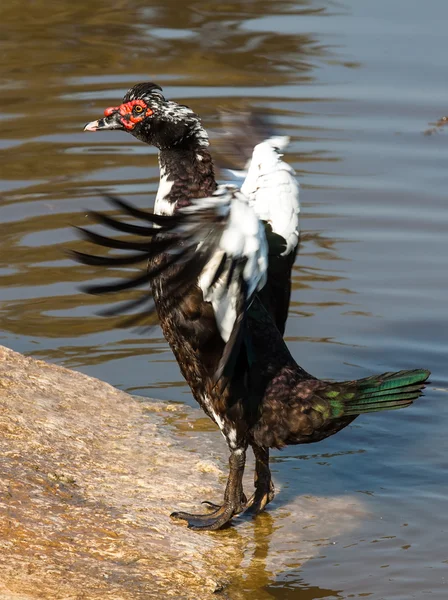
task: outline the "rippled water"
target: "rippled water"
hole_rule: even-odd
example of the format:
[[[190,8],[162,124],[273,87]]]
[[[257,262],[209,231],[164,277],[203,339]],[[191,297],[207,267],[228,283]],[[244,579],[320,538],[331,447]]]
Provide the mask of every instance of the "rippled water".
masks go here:
[[[252,599],[383,598],[445,598],[448,573],[447,458],[448,397],[447,388],[448,327],[446,323],[448,232],[446,156],[447,133],[422,134],[430,125],[448,112],[446,74],[448,5],[446,1],[376,0],[275,0],[234,2],[114,0],[38,1],[0,4],[1,89],[0,100],[1,229],[0,244],[0,341],[11,348],[87,372],[133,393],[189,403],[193,401],[159,329],[148,339],[131,330],[115,329],[116,321],[94,315],[102,300],[81,295],[78,284],[98,276],[98,271],[70,263],[63,251],[82,246],[69,226],[85,223],[85,208],[103,209],[97,188],[118,192],[141,206],[151,206],[158,179],[156,152],[122,133],[82,134],[83,124],[101,115],[104,107],[117,102],[134,82],[150,79],[162,85],[167,96],[191,105],[208,126],[214,124],[218,107],[238,108],[247,102],[275,113],[280,128],[293,137],[289,160],[297,170],[302,186],[304,242],[294,270],[294,293],[286,336],[296,358],[305,368],[320,377],[346,379],[399,368],[428,367],[434,372],[426,397],[406,411],[362,417],[337,436],[318,445],[289,448],[273,457],[273,471],[279,494],[266,515],[241,527],[251,539],[242,559],[243,576],[235,583],[234,593]]]

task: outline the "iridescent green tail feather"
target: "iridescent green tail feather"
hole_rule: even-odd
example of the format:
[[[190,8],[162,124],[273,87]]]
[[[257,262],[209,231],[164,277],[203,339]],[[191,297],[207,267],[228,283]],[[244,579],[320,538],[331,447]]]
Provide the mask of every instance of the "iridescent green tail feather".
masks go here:
[[[424,385],[430,374],[429,370],[418,369],[398,372],[390,372],[377,376],[372,376],[361,380],[336,384],[330,384],[324,393],[331,406],[333,417],[352,416],[364,413],[398,409],[408,406],[421,395]]]

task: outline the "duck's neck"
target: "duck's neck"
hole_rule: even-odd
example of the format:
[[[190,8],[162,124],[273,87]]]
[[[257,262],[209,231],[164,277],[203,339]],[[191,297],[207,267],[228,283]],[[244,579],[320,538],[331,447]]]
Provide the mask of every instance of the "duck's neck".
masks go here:
[[[158,214],[172,215],[176,209],[188,206],[193,198],[202,198],[212,195],[217,186],[214,174],[213,162],[207,147],[196,145],[189,148],[174,148],[161,150],[159,154],[160,180],[154,210]]]

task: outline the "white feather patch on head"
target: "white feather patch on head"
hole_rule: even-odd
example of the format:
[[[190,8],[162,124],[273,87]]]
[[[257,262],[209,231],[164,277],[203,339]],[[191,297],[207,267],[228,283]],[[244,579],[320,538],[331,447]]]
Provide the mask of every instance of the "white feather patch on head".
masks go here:
[[[185,123],[189,125],[190,135],[193,134],[199,145],[203,147],[209,147],[209,137],[207,132],[202,125],[200,118],[188,106],[181,105],[173,101],[167,101],[162,105],[158,107],[158,112],[164,116],[164,118],[175,123]]]

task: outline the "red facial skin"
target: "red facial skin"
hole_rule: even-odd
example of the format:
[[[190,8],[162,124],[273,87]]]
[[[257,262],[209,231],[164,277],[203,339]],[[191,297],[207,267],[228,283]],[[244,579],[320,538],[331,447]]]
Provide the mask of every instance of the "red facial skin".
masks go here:
[[[121,116],[120,121],[125,128],[129,130],[133,129],[135,125],[143,120],[147,117],[153,114],[153,110],[147,107],[146,103],[142,100],[138,99],[122,104],[117,107],[109,107],[104,112],[105,116],[107,117],[118,111]],[[140,106],[142,110],[139,114],[134,114],[133,110],[136,106]]]

